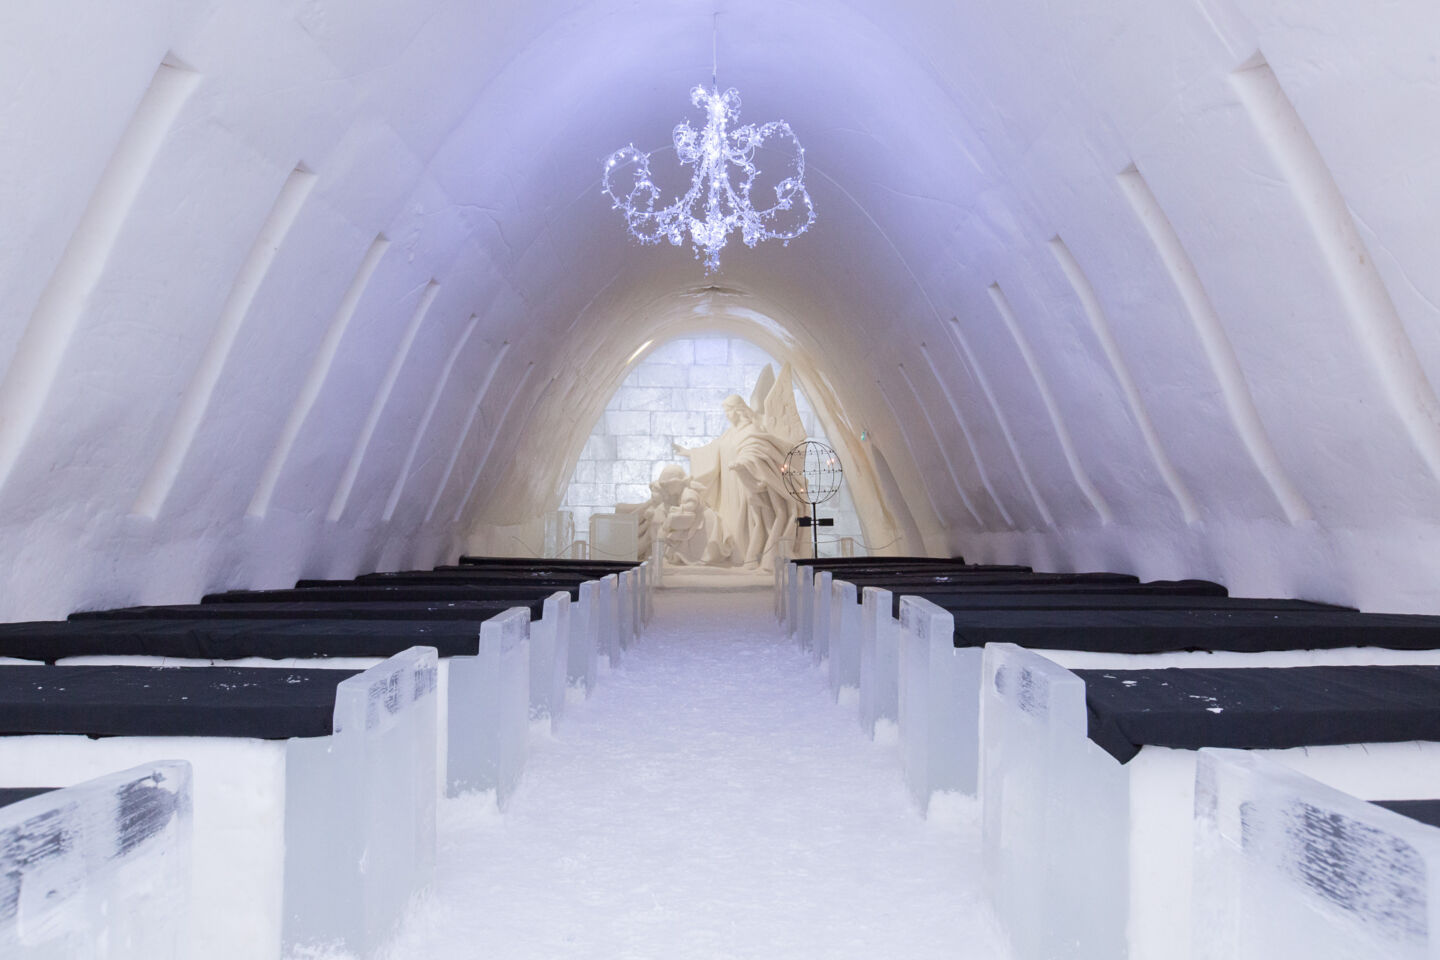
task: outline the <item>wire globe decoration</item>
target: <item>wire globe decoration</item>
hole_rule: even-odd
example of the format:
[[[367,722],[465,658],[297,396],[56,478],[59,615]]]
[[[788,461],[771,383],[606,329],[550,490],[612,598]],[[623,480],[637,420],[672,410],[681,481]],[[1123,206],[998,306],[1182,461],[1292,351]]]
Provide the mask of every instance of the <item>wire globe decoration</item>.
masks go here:
[[[834,497],[838,491],[843,478],[843,468],[835,451],[827,444],[814,440],[806,440],[797,444],[789,451],[780,471],[787,490],[794,499],[813,507]]]

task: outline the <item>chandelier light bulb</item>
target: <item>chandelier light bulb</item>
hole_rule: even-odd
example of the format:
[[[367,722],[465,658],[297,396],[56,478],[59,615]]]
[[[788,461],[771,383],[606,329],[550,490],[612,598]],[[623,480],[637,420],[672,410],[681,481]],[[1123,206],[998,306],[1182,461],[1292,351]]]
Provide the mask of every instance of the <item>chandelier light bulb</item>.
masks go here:
[[[728,128],[729,122],[739,118],[740,96],[733,87],[721,93],[698,84],[691,92],[691,104],[706,111],[707,121],[702,131],[683,121],[673,129],[673,144],[680,164],[694,167],[688,192],[667,206],[656,208],[662,196],[650,176],[650,154],[638,150],[632,143],[614,152],[603,165],[603,189],[624,216],[630,233],[643,244],[658,244],[663,240],[680,247],[688,236],[708,274],[718,269],[720,254],[733,230],[740,229],[743,242],[753,249],[761,240],[776,239],[784,244],[806,232],[816,219],[813,204],[804,184],[804,151],[787,122],[781,121]],[[789,153],[783,176],[774,187],[775,203],[758,211],[751,203],[751,191],[759,171],[754,162],[754,152],[765,146]]]

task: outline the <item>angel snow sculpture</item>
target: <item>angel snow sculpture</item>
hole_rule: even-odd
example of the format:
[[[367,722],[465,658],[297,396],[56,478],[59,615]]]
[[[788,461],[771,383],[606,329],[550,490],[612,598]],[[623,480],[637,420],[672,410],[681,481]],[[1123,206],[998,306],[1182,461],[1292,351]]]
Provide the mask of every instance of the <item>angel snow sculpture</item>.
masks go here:
[[[738,395],[730,395],[722,403],[731,426],[714,441],[690,450],[673,444],[676,454],[690,458],[692,479],[705,487],[705,503],[718,519],[704,553],[705,563],[738,564],[772,570],[776,546],[791,533],[798,507],[784,487],[780,469],[791,447],[806,437],[794,399],[792,370],[787,363],[777,377],[768,365],[760,377],[749,405]]]

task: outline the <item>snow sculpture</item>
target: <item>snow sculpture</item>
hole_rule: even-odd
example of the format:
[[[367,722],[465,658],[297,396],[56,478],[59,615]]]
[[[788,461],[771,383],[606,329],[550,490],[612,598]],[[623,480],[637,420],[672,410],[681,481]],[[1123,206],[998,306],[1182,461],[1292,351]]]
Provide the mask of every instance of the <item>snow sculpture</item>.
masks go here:
[[[722,405],[731,426],[716,439],[698,448],[673,447],[676,453],[691,460],[691,477],[685,477],[678,467],[668,467],[652,485],[652,498],[646,504],[621,505],[617,510],[638,511],[643,515],[642,552],[659,543],[666,559],[679,564],[735,565],[772,570],[778,544],[790,535],[798,508],[786,491],[779,471],[788,450],[806,435],[794,399],[792,370],[787,363],[778,375],[767,365],[748,404],[738,395],[727,396]]]

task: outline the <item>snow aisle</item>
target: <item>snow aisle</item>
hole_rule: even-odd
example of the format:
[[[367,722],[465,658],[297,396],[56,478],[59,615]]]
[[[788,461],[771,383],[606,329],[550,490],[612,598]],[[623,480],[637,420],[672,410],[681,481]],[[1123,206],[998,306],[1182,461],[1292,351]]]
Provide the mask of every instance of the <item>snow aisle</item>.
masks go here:
[[[871,743],[860,731],[853,707],[833,705],[821,673],[782,635],[771,614],[769,590],[664,590],[657,595],[655,620],[619,668],[604,675],[591,701],[570,705],[555,736],[536,741],[522,785],[504,816],[475,798],[445,801],[441,808],[438,881],[435,893],[412,910],[388,955],[393,960],[608,958],[864,958],[1000,958],[1007,955],[978,889],[979,851],[974,806],[952,801],[928,822],[917,815],[902,785],[896,748]]]

